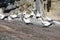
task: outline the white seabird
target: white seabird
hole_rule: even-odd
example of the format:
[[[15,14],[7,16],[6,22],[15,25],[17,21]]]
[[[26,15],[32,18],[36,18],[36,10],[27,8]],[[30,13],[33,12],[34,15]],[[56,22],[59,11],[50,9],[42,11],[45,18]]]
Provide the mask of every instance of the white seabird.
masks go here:
[[[15,15],[10,15],[11,18],[16,18],[18,16],[14,14]]]
[[[47,26],[51,25],[51,23],[42,19],[42,15],[37,11],[36,17],[38,21],[42,21],[40,22],[44,25],[42,26]],[[47,16],[46,18],[48,19]],[[50,19],[49,18],[49,20],[50,20]]]
[[[9,16],[8,15],[8,20],[11,21],[13,19]]]
[[[6,15],[0,14],[0,19],[3,19],[5,16]]]
[[[33,12],[29,13],[30,14],[26,13],[26,10],[24,13],[23,11],[24,17],[23,19],[25,23],[32,24],[31,19],[34,15]]]
[[[42,21],[40,22],[44,25],[42,26],[50,26],[51,24],[51,23],[47,21],[43,21],[42,18],[38,18],[38,21]]]

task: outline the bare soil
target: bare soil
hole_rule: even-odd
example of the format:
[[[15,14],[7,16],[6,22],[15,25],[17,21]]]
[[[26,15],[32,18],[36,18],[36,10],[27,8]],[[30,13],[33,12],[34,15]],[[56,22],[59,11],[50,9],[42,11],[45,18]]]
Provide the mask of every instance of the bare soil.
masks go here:
[[[0,21],[0,40],[60,40],[60,25],[56,24],[51,26],[51,27],[46,28],[40,27],[42,26],[32,25],[27,25],[19,21],[9,22],[1,20]]]
[[[51,18],[52,19],[56,20],[60,20],[60,1],[56,0],[57,1],[53,0],[52,1],[51,5],[52,3],[50,12],[47,12],[47,16]]]

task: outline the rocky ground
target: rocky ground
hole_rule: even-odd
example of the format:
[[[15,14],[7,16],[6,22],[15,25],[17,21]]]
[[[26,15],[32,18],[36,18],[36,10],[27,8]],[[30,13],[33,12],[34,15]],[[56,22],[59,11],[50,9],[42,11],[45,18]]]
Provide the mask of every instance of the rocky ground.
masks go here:
[[[55,23],[55,24],[51,26],[46,28],[47,27],[43,27],[39,25],[40,26],[34,25],[27,25],[19,21],[8,22],[6,21],[0,20],[0,40],[60,40],[60,25]]]

